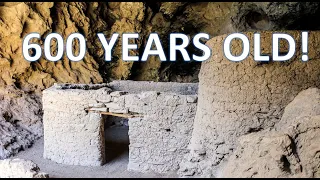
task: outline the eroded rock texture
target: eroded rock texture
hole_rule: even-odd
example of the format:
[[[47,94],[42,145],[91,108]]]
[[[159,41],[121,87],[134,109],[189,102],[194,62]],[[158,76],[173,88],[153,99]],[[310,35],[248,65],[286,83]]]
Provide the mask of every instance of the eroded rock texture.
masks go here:
[[[236,31],[264,30],[316,30],[320,27],[318,23],[313,23],[313,19],[319,17],[320,13],[319,8],[320,6],[318,2],[236,2],[233,4],[232,25]]]
[[[215,36],[223,33],[232,32],[230,24],[230,15],[232,3],[228,2],[224,3],[209,2],[201,3],[171,2],[162,2],[164,3],[145,4],[149,7],[146,13],[150,13],[145,20],[144,25],[145,29],[143,30],[145,37],[142,44],[145,44],[149,33],[157,32],[162,40],[163,47],[167,56],[169,55],[168,51],[168,37],[170,33],[180,32],[188,35],[192,38],[196,34],[200,32],[208,33],[211,36]],[[180,56],[178,56],[177,62],[164,62],[160,63],[159,57],[149,57],[148,61],[143,63],[136,62],[133,67],[131,79],[138,80],[174,81],[177,82],[198,82],[198,74],[201,63],[197,62],[184,62]],[[188,53],[199,53],[191,44],[188,48]]]
[[[298,94],[298,95],[285,109],[283,117],[272,131],[267,130],[247,135],[240,138],[239,143],[235,151],[226,164],[221,175],[223,177],[309,177],[320,177],[320,158],[319,154],[320,150],[320,121],[319,110],[320,90],[315,88],[310,88]]]
[[[31,146],[34,140],[42,136],[43,132],[42,127],[42,118],[41,103],[38,96],[33,94],[27,94],[21,90],[14,89],[9,87],[5,90],[0,92],[0,113],[1,111],[0,120],[0,159],[6,158],[15,153]]]
[[[89,27],[89,19],[84,13],[85,4],[79,3],[56,3],[45,2],[47,3],[19,3],[12,6],[0,6],[1,16],[0,36],[1,56],[0,85],[15,85],[16,87],[25,91],[34,91],[41,90],[49,86],[58,81],[74,83],[78,82],[91,83],[97,83],[103,81],[98,71],[98,64],[90,54],[87,54],[84,60],[80,62],[70,62],[65,56],[62,61],[54,62],[49,62],[43,58],[36,62],[31,63],[25,60],[22,54],[22,42],[25,35],[32,32],[37,32],[43,37],[52,32],[56,32],[65,37],[71,33],[78,32],[83,32],[87,37],[92,31]],[[40,40],[38,44],[44,44]],[[55,46],[51,48],[54,50]]]
[[[212,2],[198,3],[176,2],[156,2],[152,3],[132,2],[92,2],[88,3],[80,2],[65,3],[61,2],[45,2],[41,3],[2,3],[0,7],[1,15],[0,37],[1,53],[0,85],[14,84],[18,87],[28,91],[41,90],[50,86],[55,82],[65,82],[74,83],[78,82],[89,83],[97,83],[114,79],[154,80],[161,81],[194,82],[198,80],[197,75],[201,64],[197,62],[184,63],[179,60],[175,63],[161,63],[157,57],[150,57],[148,61],[143,63],[135,62],[125,62],[121,60],[121,39],[119,39],[113,54],[113,62],[104,62],[103,49],[96,35],[97,32],[103,32],[107,37],[116,32],[121,34],[125,32],[137,32],[141,35],[137,42],[139,49],[129,53],[141,56],[142,50],[150,32],[157,32],[162,39],[166,51],[168,47],[168,34],[174,32],[181,32],[192,36],[197,33],[204,32],[214,36],[239,30],[261,29],[258,25],[251,24],[258,23],[266,17],[268,26],[262,29],[294,29],[298,23],[300,29],[306,28],[312,25],[315,29],[317,23],[308,23],[310,19],[318,14],[318,3],[295,2],[291,3],[284,2],[280,3],[236,3],[228,2],[222,3]],[[80,32],[86,36],[88,53],[82,62],[69,62],[65,56],[61,62],[49,62],[43,59],[32,63],[25,61],[21,54],[22,38],[30,32],[38,32],[44,39],[48,33],[56,32],[65,37],[74,32]],[[190,53],[197,52],[191,45],[188,49]],[[248,17],[257,17],[253,22]],[[38,43],[43,44],[42,39]],[[55,45],[51,48],[55,50]]]

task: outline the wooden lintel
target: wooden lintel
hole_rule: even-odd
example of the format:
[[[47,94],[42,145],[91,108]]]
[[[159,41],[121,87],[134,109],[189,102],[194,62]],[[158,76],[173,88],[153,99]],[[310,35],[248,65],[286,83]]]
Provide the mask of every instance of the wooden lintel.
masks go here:
[[[113,116],[127,118],[143,117],[142,115],[136,114],[126,114],[118,113],[106,112],[98,111],[94,110],[86,109],[86,111],[91,112],[99,113],[100,114]]]

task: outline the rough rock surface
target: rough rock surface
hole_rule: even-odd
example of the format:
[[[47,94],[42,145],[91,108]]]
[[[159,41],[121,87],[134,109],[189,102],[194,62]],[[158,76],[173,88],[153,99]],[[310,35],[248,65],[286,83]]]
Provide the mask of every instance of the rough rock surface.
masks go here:
[[[296,98],[291,102],[287,105],[285,109],[282,117],[280,121],[275,125],[275,129],[280,132],[286,128],[291,124],[295,123],[295,121],[299,121],[301,120],[297,117],[302,117],[306,116],[310,117],[318,115],[320,115],[320,90],[316,88],[310,88],[310,89],[300,92]]]
[[[49,175],[40,171],[40,169],[36,164],[31,161],[29,161],[21,159],[7,159],[5,160],[0,160],[0,178],[49,178]]]
[[[157,57],[152,57],[146,62],[121,62],[121,39],[119,39],[113,54],[113,62],[105,62],[103,49],[95,33],[102,32],[108,37],[115,32],[122,34],[124,32],[138,32],[141,36],[136,42],[139,46],[138,50],[129,53],[141,56],[142,49],[146,42],[149,33],[157,32],[163,41],[164,49],[168,49],[168,34],[172,32],[182,32],[191,36],[200,32],[205,32],[212,36],[243,30],[262,29],[256,26],[248,27],[249,21],[247,17],[258,17],[254,20],[259,22],[264,15],[253,16],[262,11],[272,23],[267,29],[287,29],[299,26],[299,29],[307,29],[311,26],[317,26],[317,24],[309,21],[319,14],[319,3],[291,2],[243,3],[221,2],[201,2],[197,3],[179,2],[160,2],[156,3],[130,2],[72,2],[68,3],[62,2],[50,2],[28,3],[22,2],[18,3],[1,3],[0,8],[2,21],[0,27],[1,62],[0,77],[0,85],[14,84],[19,88],[30,90],[42,90],[50,86],[55,82],[72,83],[76,82],[89,83],[96,83],[113,79],[157,80],[166,81],[193,82],[198,80],[197,76],[201,63],[194,62],[186,63],[179,60],[175,63],[161,63]],[[39,32],[42,38],[38,43],[41,43],[48,33],[55,32],[60,33],[64,38],[75,31],[86,35],[88,52],[83,62],[71,63],[64,57],[62,61],[56,63],[47,61],[42,58],[40,61],[31,63],[24,60],[21,54],[22,41],[25,35],[31,32]],[[187,49],[191,53],[197,50],[191,46]],[[52,46],[52,51],[56,48]]]
[[[227,163],[223,168],[221,173],[221,177],[303,177],[312,178],[310,177],[320,178],[320,118],[319,104],[320,90],[315,88],[310,88],[298,94],[298,95],[285,109],[284,115],[281,120],[272,131],[266,130],[256,133],[251,133],[240,138],[239,143],[235,151],[229,159]]]
[[[58,33],[65,37],[70,34],[76,32],[83,32],[86,37],[93,31],[88,29],[89,23],[89,19],[83,14],[84,8],[84,4],[78,3],[61,3],[45,2],[43,3],[20,3],[10,6],[0,6],[1,16],[2,22],[0,28],[0,47],[1,59],[0,78],[0,85],[15,85],[16,87],[28,92],[39,91],[51,86],[54,82],[85,83],[96,83],[103,82],[98,70],[98,64],[90,54],[87,54],[84,60],[79,62],[71,62],[65,57],[61,60],[57,62],[52,62],[48,61],[43,58],[36,62],[30,62],[25,60],[22,54],[22,43],[24,36],[32,32],[37,32],[43,37],[52,32]],[[42,40],[36,43],[42,44]],[[54,45],[51,50],[54,51],[55,47]]]
[[[232,9],[234,10],[232,14],[232,25],[236,31],[266,30],[318,30],[320,26],[316,23],[312,23],[312,19],[319,17],[320,13],[320,7],[319,3],[315,2],[235,2]]]
[[[6,158],[32,145],[33,141],[43,135],[42,124],[42,119],[41,102],[38,95],[32,94],[26,94],[21,90],[13,88],[8,86],[6,91],[0,91],[0,110],[1,114],[0,119],[0,159]]]
[[[232,62],[226,59],[222,51],[223,40],[226,36],[219,36],[210,40],[207,45],[212,48],[213,53],[210,60],[203,63],[201,69],[199,77],[199,97],[198,105],[190,147],[191,151],[185,158],[185,160],[181,163],[180,176],[201,176],[212,177],[217,176],[217,170],[221,164],[226,160],[233,151],[236,146],[238,137],[242,135],[263,130],[267,128],[272,127],[279,121],[286,105],[301,91],[310,87],[320,87],[320,81],[319,77],[320,71],[319,57],[317,53],[320,43],[317,39],[320,34],[316,31],[310,31],[309,52],[310,60],[306,63],[302,62],[299,53],[289,61],[285,62],[279,62],[259,63],[253,60],[253,43],[251,43],[251,53],[246,59],[238,63]],[[271,56],[271,30],[261,32],[261,45],[263,53]],[[302,52],[299,46],[300,38],[300,33],[297,31],[286,31],[296,39],[297,48],[295,52]],[[236,54],[240,52],[241,46],[238,41],[233,41],[232,48],[232,52]],[[280,52],[286,52],[287,46],[285,43],[281,43]],[[253,32],[247,32],[250,41],[253,41]]]
[[[168,66],[171,64],[162,64],[158,58],[152,56],[146,63],[132,62],[125,62],[121,60],[121,39],[118,39],[117,44],[113,52],[113,62],[105,62],[103,49],[95,33],[102,32],[108,37],[115,32],[120,34],[125,33],[136,32],[140,34],[140,38],[136,42],[140,48],[136,51],[131,51],[131,55],[140,55],[145,44],[149,33],[153,32],[157,32],[164,41],[164,48],[167,49],[167,37],[170,32],[183,32],[192,35],[201,31],[205,31],[213,36],[226,31],[222,30],[225,25],[224,21],[228,19],[230,11],[231,3],[176,3],[172,2],[151,4],[140,2],[111,2],[107,3],[103,2],[69,2],[71,3],[60,2],[22,3],[2,3],[0,7],[2,22],[0,26],[1,63],[0,76],[0,84],[15,84],[21,88],[28,90],[41,90],[50,86],[55,82],[71,83],[75,82],[92,83],[96,83],[113,79],[162,80],[169,80],[177,74],[182,76],[176,81],[190,81],[189,75],[196,81],[197,77],[190,73],[186,74],[187,70],[182,72],[177,68],[180,66]],[[65,38],[70,34],[74,32],[79,32],[86,36],[88,54],[82,62],[71,63],[63,56],[63,60],[56,63],[47,61],[42,58],[37,62],[32,63],[25,61],[22,55],[22,41],[25,35],[31,32],[38,32],[42,38],[37,43],[43,44],[43,40],[49,33],[54,32],[59,33]],[[201,63],[196,63],[198,69],[193,68],[193,72],[197,72]],[[193,64],[184,66],[192,70]],[[56,48],[53,44],[52,51]]]

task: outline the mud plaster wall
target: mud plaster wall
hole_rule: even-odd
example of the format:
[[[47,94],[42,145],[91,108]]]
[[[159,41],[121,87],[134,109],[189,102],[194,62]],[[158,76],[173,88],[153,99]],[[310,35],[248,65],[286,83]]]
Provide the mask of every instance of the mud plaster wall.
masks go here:
[[[104,144],[104,130],[102,118],[99,113],[87,112],[83,109],[90,107],[97,111],[119,113],[134,113],[144,115],[141,117],[129,118],[129,137],[130,141],[129,150],[129,160],[128,169],[143,172],[152,171],[160,173],[170,171],[177,170],[183,157],[188,151],[187,147],[190,141],[196,109],[197,99],[197,83],[186,83],[185,84],[173,83],[134,82],[128,81],[116,81],[109,84],[85,85],[56,85],[48,89],[43,92],[44,126],[44,157],[59,163],[74,165],[97,166],[101,165],[105,163]],[[123,88],[129,86],[127,93]],[[167,91],[171,88],[171,92]]]
[[[227,60],[223,54],[222,47],[226,35],[216,37],[210,40],[207,45],[212,48],[212,55],[211,59],[203,63],[201,69],[199,77],[199,98],[198,105],[190,147],[191,151],[183,161],[179,172],[181,176],[200,176],[213,177],[218,174],[220,165],[226,161],[236,145],[236,141],[239,136],[262,130],[268,127],[273,127],[275,123],[279,121],[283,112],[284,107],[301,91],[310,87],[319,87],[320,83],[320,65],[318,51],[320,47],[320,42],[318,38],[320,36],[320,32],[309,32],[309,56],[310,60],[306,63],[301,61],[300,49],[301,39],[299,31],[289,31],[285,33],[291,34],[297,42],[296,56],[287,62],[280,62],[258,63],[253,60],[253,47],[248,58],[238,63]],[[262,53],[271,55],[271,31],[261,32],[261,41]],[[235,40],[231,46],[233,54],[238,54],[242,52],[241,42]],[[287,52],[287,46],[285,41],[280,43],[281,48],[280,52]],[[249,37],[251,46],[253,45],[253,32],[244,33]]]
[[[104,127],[100,114],[94,113],[87,113],[84,109],[90,104],[94,104],[98,95],[103,96],[103,93],[108,92],[103,89],[95,91],[76,89],[60,90],[53,87],[44,91],[43,92],[43,107],[44,113],[43,117],[44,135],[44,158],[50,159],[56,162],[65,164],[76,165],[83,165],[98,166],[104,164],[104,146],[102,136]]]

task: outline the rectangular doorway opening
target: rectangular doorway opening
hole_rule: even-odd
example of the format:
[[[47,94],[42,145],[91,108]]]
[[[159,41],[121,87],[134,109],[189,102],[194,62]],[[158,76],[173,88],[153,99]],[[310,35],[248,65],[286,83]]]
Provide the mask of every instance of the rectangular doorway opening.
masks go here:
[[[129,129],[128,122],[128,118],[119,117],[107,115],[103,115],[102,117],[104,121],[104,125],[105,147],[105,155],[106,163],[118,161],[123,161],[128,162],[129,160],[129,137],[128,133]]]

